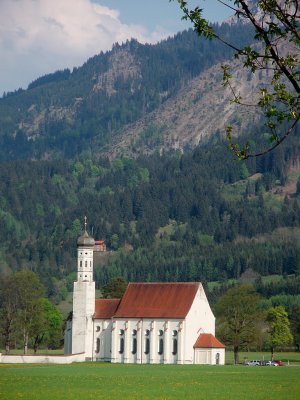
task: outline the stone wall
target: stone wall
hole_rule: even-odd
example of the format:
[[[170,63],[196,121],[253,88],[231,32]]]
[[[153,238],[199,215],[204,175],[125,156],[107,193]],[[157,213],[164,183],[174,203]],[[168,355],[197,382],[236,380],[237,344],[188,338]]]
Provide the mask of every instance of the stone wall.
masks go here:
[[[70,355],[6,355],[0,353],[0,363],[4,363],[13,364],[18,363],[22,364],[29,363],[39,363],[46,364],[50,363],[57,364],[69,364],[75,362],[81,362],[85,361],[85,353],[76,354]]]

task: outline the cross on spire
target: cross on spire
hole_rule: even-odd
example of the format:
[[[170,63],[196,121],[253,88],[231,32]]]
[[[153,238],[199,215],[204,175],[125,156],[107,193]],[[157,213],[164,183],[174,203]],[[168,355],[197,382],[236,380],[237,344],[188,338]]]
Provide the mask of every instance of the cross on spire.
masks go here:
[[[87,218],[85,215],[84,220],[84,228],[86,232],[87,224]]]

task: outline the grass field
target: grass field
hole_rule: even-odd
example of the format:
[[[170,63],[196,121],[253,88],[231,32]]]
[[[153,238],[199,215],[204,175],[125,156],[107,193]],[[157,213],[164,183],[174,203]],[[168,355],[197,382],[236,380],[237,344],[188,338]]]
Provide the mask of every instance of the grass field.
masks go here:
[[[18,399],[31,400],[53,400],[62,399],[66,400],[97,399],[182,399],[187,400],[191,399],[206,400],[215,399],[226,400],[231,399],[248,400],[273,399],[298,400],[300,396],[300,367],[293,366],[287,367],[208,366],[152,365],[129,365],[94,363],[83,363],[64,366],[50,365],[0,365],[0,400]]]

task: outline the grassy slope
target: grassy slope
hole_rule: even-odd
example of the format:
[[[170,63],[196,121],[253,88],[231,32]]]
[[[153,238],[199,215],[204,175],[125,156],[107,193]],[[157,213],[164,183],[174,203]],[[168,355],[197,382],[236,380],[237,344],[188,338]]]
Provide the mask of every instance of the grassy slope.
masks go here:
[[[0,365],[0,396],[1,400],[18,399],[30,400],[83,399],[111,399],[115,398],[132,399],[179,399],[183,397],[187,399],[241,399],[246,400],[255,398],[256,400],[273,398],[298,399],[300,391],[300,367],[265,368],[224,366],[226,367],[209,366],[137,365],[116,365],[95,363],[93,364],[76,364],[68,366],[36,365]]]

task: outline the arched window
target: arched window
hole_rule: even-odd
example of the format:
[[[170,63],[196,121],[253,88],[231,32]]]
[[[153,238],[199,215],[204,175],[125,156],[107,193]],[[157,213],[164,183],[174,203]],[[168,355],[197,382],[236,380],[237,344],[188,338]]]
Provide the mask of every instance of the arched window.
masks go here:
[[[96,331],[99,332],[101,328],[100,328],[99,324],[97,327],[96,325]]]
[[[132,354],[136,354],[137,350],[137,341],[136,337],[133,337],[132,342]]]
[[[145,347],[144,352],[146,355],[149,354],[150,350],[150,341],[149,337],[146,337],[145,340]]]
[[[178,345],[177,338],[173,338],[173,349],[172,353],[173,355],[177,355]]]
[[[82,268],[82,260],[80,260],[80,268]]]
[[[158,332],[158,336],[163,336],[163,330],[159,330]]]
[[[100,351],[100,338],[97,338],[96,345],[96,353],[99,353]]]
[[[125,333],[124,329],[120,329],[119,332],[120,337],[119,346],[119,353],[122,354],[123,354],[124,350],[124,331]]]
[[[163,354],[164,348],[164,343],[163,338],[159,338],[158,354],[161,355]]]
[[[124,350],[124,338],[122,337],[120,338],[119,349],[119,353],[122,354],[123,354]]]

